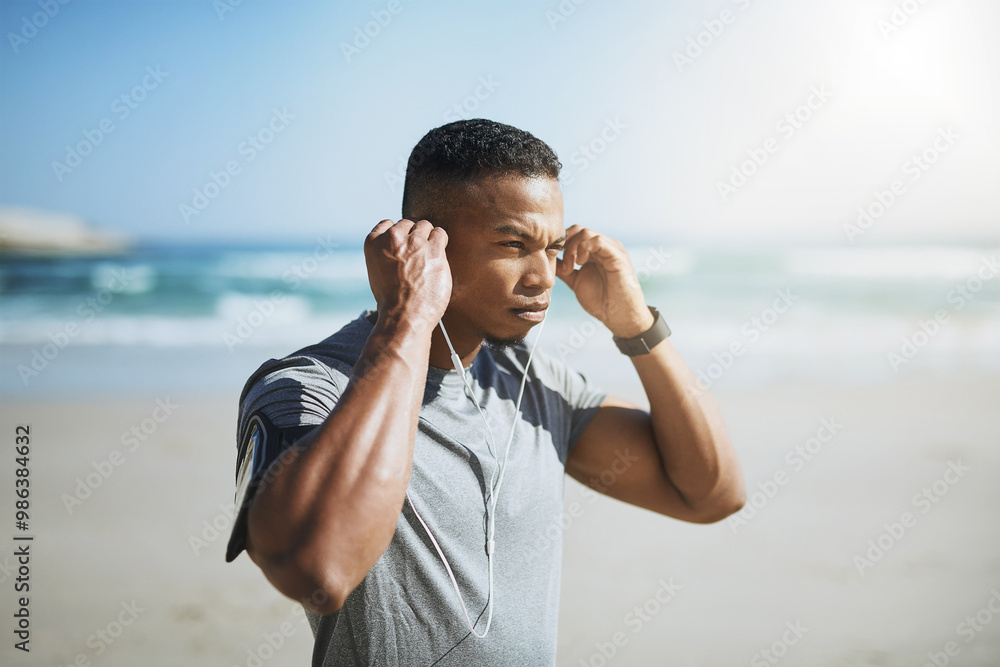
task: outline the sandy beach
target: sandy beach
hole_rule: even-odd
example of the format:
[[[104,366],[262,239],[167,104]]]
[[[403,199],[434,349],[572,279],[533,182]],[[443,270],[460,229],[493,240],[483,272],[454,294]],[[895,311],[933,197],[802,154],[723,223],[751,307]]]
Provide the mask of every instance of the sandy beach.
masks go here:
[[[234,519],[237,411],[243,385],[263,363],[312,348],[381,305],[379,355],[411,365],[432,316],[466,362],[480,339],[519,339],[586,378],[555,369],[569,404],[595,387],[644,407],[650,404],[633,362],[615,345],[647,328],[643,346],[670,344],[720,405],[746,480],[747,507],[714,525],[689,524],[613,500],[565,477],[564,506],[528,502],[517,483],[544,479],[521,461],[503,469],[503,489],[540,518],[538,526],[498,505],[479,571],[492,599],[489,648],[507,662],[534,646],[531,609],[551,608],[557,583],[530,578],[532,547],[508,551],[515,523],[541,549],[562,549],[557,667],[1000,667],[1000,12],[1000,1],[676,2],[409,2],[94,2],[0,1],[0,221],[0,667],[303,667],[312,663],[314,637],[302,606],[278,592],[246,554],[224,561]],[[665,457],[674,479],[715,479],[689,448],[725,447],[711,429],[659,429],[681,453]],[[438,473],[433,495],[413,493],[432,538],[480,527],[440,522],[469,507]],[[551,393],[526,393],[521,425],[553,432]],[[393,587],[370,586],[374,600],[448,570],[390,568]],[[414,620],[379,610],[389,621],[451,637],[413,594]],[[675,369],[639,362],[657,404]],[[500,463],[496,410],[484,429],[460,390],[458,397]],[[451,565],[477,557],[475,541],[444,541]],[[457,568],[462,605],[443,616],[464,634],[467,577]],[[486,494],[491,461],[472,468]],[[630,445],[611,435],[605,445],[622,458]],[[443,434],[467,446],[466,432],[443,428]],[[669,405],[664,418],[683,418],[683,406]],[[644,305],[661,313],[651,330]],[[544,607],[528,593],[546,588]],[[457,650],[436,667],[455,667]]]
[[[744,464],[751,504],[739,517],[709,526],[684,524],[608,499],[581,495],[579,484],[567,479],[559,664],[564,666],[743,665],[884,666],[933,664],[932,658],[967,667],[1000,665],[1000,561],[1000,525],[994,513],[1000,499],[999,378],[910,374],[897,383],[865,386],[784,384],[753,391],[715,391]],[[313,638],[296,604],[277,593],[245,555],[228,565],[223,557],[231,516],[236,399],[164,393],[122,400],[5,402],[0,410],[8,441],[16,423],[32,426],[31,653],[14,651],[9,634],[1,661],[8,665],[277,665],[308,665]],[[3,516],[13,516],[11,493],[4,493],[0,505]],[[15,601],[5,593],[2,612],[10,619]],[[636,386],[628,382],[617,391],[636,400]],[[9,559],[2,576],[13,576]]]

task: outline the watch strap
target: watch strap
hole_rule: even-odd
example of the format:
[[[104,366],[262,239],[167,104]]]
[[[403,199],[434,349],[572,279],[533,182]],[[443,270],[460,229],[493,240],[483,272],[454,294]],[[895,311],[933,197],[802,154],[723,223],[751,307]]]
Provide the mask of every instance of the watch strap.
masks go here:
[[[657,309],[651,306],[647,306],[654,317],[654,323],[651,328],[639,335],[631,338],[622,338],[614,337],[613,339],[619,350],[624,354],[631,357],[649,353],[661,341],[671,335],[671,331]]]

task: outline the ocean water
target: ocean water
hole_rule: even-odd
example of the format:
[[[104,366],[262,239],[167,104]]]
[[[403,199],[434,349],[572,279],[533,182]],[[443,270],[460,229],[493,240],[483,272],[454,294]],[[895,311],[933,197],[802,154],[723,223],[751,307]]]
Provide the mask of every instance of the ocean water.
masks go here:
[[[361,246],[319,244],[281,247],[191,246],[142,246],[125,255],[61,258],[4,256],[0,261],[0,392],[7,398],[194,391],[237,394],[247,376],[267,358],[282,356],[331,334],[373,304]],[[758,248],[725,250],[653,246],[628,248],[649,304],[657,306],[674,332],[670,339],[707,386],[744,387],[790,379],[823,382],[891,382],[911,372],[1000,373],[1000,247],[934,246],[883,248]],[[606,329],[583,311],[570,290],[560,282],[555,289],[540,347],[610,386],[621,382],[621,359]]]

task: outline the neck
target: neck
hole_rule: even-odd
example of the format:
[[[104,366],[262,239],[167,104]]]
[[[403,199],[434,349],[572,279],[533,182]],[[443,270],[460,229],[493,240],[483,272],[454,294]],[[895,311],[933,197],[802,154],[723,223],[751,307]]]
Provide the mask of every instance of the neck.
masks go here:
[[[467,335],[458,326],[445,322],[445,326],[452,344],[461,361],[463,368],[468,367],[473,361],[484,343],[483,339]],[[450,370],[454,369],[454,365],[451,359],[451,352],[440,326],[436,326],[432,334],[429,364],[435,367]]]

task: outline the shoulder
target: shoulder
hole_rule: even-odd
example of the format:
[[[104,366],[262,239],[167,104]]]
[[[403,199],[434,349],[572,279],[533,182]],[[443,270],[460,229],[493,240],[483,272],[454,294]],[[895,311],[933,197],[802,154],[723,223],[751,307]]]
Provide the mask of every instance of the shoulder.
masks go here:
[[[568,366],[563,360],[548,353],[537,347],[530,359],[528,374],[529,385],[534,382],[540,383],[549,391],[559,395],[564,401],[577,408],[591,407],[599,404],[607,394],[601,387],[592,381],[583,373]],[[527,366],[531,352],[526,343],[522,342],[501,352],[490,350],[491,355],[498,369],[505,371],[517,378],[521,378]]]
[[[285,357],[266,361],[251,375],[244,387],[244,397],[252,387],[275,377],[292,376],[308,380],[332,379],[337,375],[349,376],[352,369],[371,332],[373,325],[365,316],[372,311],[366,311],[321,342],[300,349]]]
[[[249,377],[242,390],[239,403],[241,415],[247,415],[258,410],[265,410],[275,422],[285,421],[281,413],[298,408],[304,409],[311,407],[319,412],[335,403],[346,386],[352,370],[374,325],[365,316],[372,311],[366,311],[320,343],[308,346],[280,359],[271,359],[265,362]],[[272,410],[267,408],[278,405],[282,407]]]

